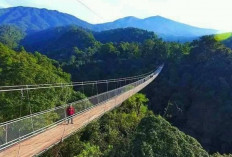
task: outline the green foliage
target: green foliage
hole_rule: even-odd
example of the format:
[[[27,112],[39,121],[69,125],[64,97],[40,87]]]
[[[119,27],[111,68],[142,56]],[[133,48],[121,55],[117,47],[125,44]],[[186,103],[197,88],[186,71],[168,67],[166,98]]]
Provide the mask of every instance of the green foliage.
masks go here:
[[[132,152],[133,156],[140,157],[144,156],[149,157],[167,157],[171,156],[175,157],[187,157],[185,156],[192,157],[198,156],[201,157],[205,157],[209,156],[208,154],[195,139],[187,135],[180,131],[176,128],[172,126],[165,120],[160,116],[159,116],[150,115],[144,118],[143,118],[137,129],[137,131],[135,135],[135,139],[133,141],[133,145]]]
[[[151,112],[149,111],[144,103],[147,102],[147,98],[142,94],[136,94],[128,100],[120,107],[105,115],[99,120],[90,124],[80,132],[70,137],[62,143],[53,148],[44,154],[42,156],[53,156],[58,153],[62,156],[102,156],[119,157],[117,156],[126,157],[131,156],[135,157],[150,156],[155,156],[165,157],[174,156],[182,157],[191,156],[208,157],[208,154],[195,139],[183,133],[173,126],[160,116],[156,116]],[[136,109],[133,108],[137,105],[134,103],[141,103],[140,109],[140,113],[138,116]]]
[[[232,49],[232,33],[225,33],[222,38],[224,39],[220,40],[218,41],[220,41],[228,47]]]
[[[36,33],[27,37],[23,43],[27,50],[38,50],[62,62],[62,68],[71,74],[74,81],[83,80],[91,80],[112,78],[130,76],[147,72],[156,67],[162,63],[166,63],[164,69],[156,81],[149,86],[144,91],[147,95],[152,105],[149,106],[154,112],[162,115],[186,133],[194,137],[210,152],[231,153],[231,112],[232,114],[231,99],[232,53],[231,49],[227,48],[212,36],[207,36],[193,42],[184,44],[174,43],[167,43],[158,38],[152,33],[131,28],[115,30],[94,34],[96,38],[107,43],[103,44],[95,40],[92,34],[87,31],[73,26],[69,27],[61,27]],[[81,141],[76,145],[69,145],[62,151],[63,155],[69,148],[78,148],[71,156],[78,155],[84,148],[83,143],[88,143],[90,140],[90,147],[99,146],[100,151],[105,155],[119,156],[127,155],[130,148],[132,136],[141,118],[146,115],[146,108],[133,97],[125,103],[127,107],[113,112],[104,116],[100,122],[95,123],[85,130],[77,139]],[[27,84],[61,82],[70,82],[70,76],[61,70],[58,63],[38,53],[32,54],[26,53],[22,46],[20,52],[17,53],[0,44],[0,81],[1,85]],[[83,98],[82,93],[76,93],[71,89],[53,89],[45,91],[30,92],[30,99],[25,96],[21,100],[21,92],[3,95],[0,95],[1,108],[0,113],[0,121],[3,121],[25,115],[29,112],[29,102],[36,105],[33,106],[33,112],[56,106],[66,101],[72,101],[76,98]],[[15,41],[10,37],[7,29],[4,37],[8,43],[8,47],[14,46],[20,39],[16,33]],[[152,156],[153,152],[152,144],[144,143],[143,150]],[[174,147],[171,142],[168,146],[173,147],[172,152],[176,152],[177,155],[182,155],[180,147]],[[230,47],[230,38],[222,42]],[[181,137],[181,141],[189,139],[181,134],[177,133]],[[52,119],[58,118],[55,115],[47,115]],[[183,148],[188,148],[184,142]],[[133,109],[140,106],[140,110]],[[14,104],[24,104],[18,106]],[[109,38],[112,34],[112,40]]]
[[[24,51],[16,52],[8,48],[2,44],[0,44],[0,82],[1,86],[18,85],[28,84],[53,83],[61,82],[62,83],[70,82],[70,75],[62,71],[61,68],[57,67],[57,63],[38,53],[32,54],[28,53]],[[33,113],[54,107],[66,103],[70,99],[82,97],[80,93],[77,93],[72,90],[72,88],[67,87],[62,89],[58,88],[33,90],[28,92],[24,91],[24,92],[19,91],[11,92],[0,92],[0,121],[4,121],[16,118]],[[51,119],[55,118],[54,116],[49,115]]]
[[[63,67],[66,72],[71,73],[74,80],[87,80],[91,79],[92,80],[121,77],[124,76],[130,76],[147,72],[156,67],[166,60],[168,56],[168,45],[161,40],[157,39],[150,39],[141,44],[142,43],[127,43],[129,42],[113,43],[99,44],[92,49],[94,53],[85,52],[81,52],[74,54],[68,63],[63,63]],[[161,53],[152,53],[154,52],[163,52]]]
[[[87,144],[84,144],[84,148],[79,155],[75,156],[78,157],[98,157],[102,155],[101,150],[100,152],[99,146],[93,146],[89,143],[85,143]]]
[[[129,105],[128,106],[127,109],[130,110],[134,110],[136,113],[138,117],[141,113],[140,114],[141,109],[145,104],[146,102],[147,104],[148,100],[144,94],[136,94],[136,95],[128,99],[125,103]]]
[[[88,32],[83,29],[76,26],[69,26],[65,27],[59,27],[52,29],[45,30],[40,32],[35,33],[27,35],[25,38],[22,42],[26,49],[33,52],[34,51],[38,51],[42,52],[49,57],[52,58],[59,60],[66,60],[70,58],[71,56],[76,54],[76,50],[74,48],[78,47],[77,48],[82,51],[89,48],[94,47],[97,43],[94,38],[92,34]]]
[[[92,79],[101,79],[125,76],[131,76],[137,74],[133,72],[143,73],[148,71],[161,63],[166,62],[164,69],[158,78],[144,91],[154,106],[150,106],[154,112],[163,115],[177,127],[199,140],[203,147],[212,152],[230,153],[231,144],[230,131],[232,129],[230,124],[231,118],[230,114],[232,113],[231,106],[231,70],[232,61],[231,50],[219,42],[212,36],[207,36],[190,43],[183,44],[173,43],[166,43],[161,40],[148,39],[141,43],[129,43],[125,42],[117,43],[108,43],[100,45],[93,54],[88,56],[85,63],[80,65],[77,58],[73,63],[68,65],[64,64],[64,70],[72,74],[74,80],[81,79],[85,80]]]
[[[200,141],[204,148],[212,152],[218,151],[222,153],[230,153],[231,139],[229,135],[231,116],[231,103],[230,99],[231,95],[231,60],[231,50],[227,48],[217,41],[211,36],[207,36],[193,42],[184,44],[174,43],[168,43],[156,38],[148,38],[141,43],[131,42],[111,42],[103,44],[95,41],[93,45],[89,45],[81,47],[77,44],[73,44],[71,47],[67,48],[68,52],[62,51],[65,52],[65,56],[58,54],[58,58],[62,58],[62,68],[67,72],[72,74],[72,79],[76,81],[104,79],[130,76],[147,72],[154,68],[158,65],[166,62],[165,66],[163,71],[156,81],[143,92],[147,93],[149,99],[154,106],[150,106],[154,112],[163,115],[175,125]],[[87,33],[82,30],[79,34],[85,39]],[[121,33],[117,36],[123,36]]]
[[[153,110],[157,113],[164,115],[168,115],[170,121],[179,128],[199,140],[203,147],[211,152],[230,153],[232,145],[231,144],[232,139],[230,135],[231,133],[231,115],[232,111],[231,102],[232,85],[231,87],[232,63],[232,50],[215,40],[213,36],[206,36],[190,44],[190,54],[182,54],[182,55],[178,62],[173,60],[175,57],[166,64],[164,69],[160,76],[153,85],[148,88],[149,92],[148,96],[154,104]]]
[[[0,42],[6,45],[10,48],[17,48],[19,43],[24,37],[25,36],[23,32],[18,28],[14,26],[10,25],[0,25]]]
[[[149,113],[148,109],[144,104],[140,106],[140,115],[137,116],[136,110],[129,110],[130,106],[133,106],[133,101],[127,100],[120,108],[116,109],[111,112],[106,114],[99,120],[90,124],[86,127],[80,132],[72,136],[66,140],[61,144],[53,148],[47,152],[44,156],[52,156],[59,153],[66,156],[76,156],[90,153],[96,153],[101,156],[127,156],[129,152],[131,142],[137,126],[142,118]],[[133,97],[146,97],[142,94],[138,94]],[[141,103],[145,103],[143,100]]]
[[[119,29],[115,29],[106,31],[98,32],[94,32],[94,35],[97,40],[103,43],[114,42],[118,43],[123,42],[129,42],[129,43],[133,42],[137,42],[141,43],[148,39],[155,39],[158,37],[153,33],[155,32],[151,32],[136,28],[121,28]]]
[[[226,155],[228,154],[224,154],[222,155],[218,153],[216,153],[210,156],[211,157],[232,157],[232,155],[230,154]]]

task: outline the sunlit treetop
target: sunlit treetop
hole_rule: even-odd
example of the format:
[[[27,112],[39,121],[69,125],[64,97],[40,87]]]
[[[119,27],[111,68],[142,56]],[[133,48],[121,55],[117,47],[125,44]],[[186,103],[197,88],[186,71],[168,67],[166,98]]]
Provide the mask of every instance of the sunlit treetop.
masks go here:
[[[232,37],[232,33],[224,33],[222,34],[218,34],[214,36],[214,37],[216,41],[223,41],[231,37]]]

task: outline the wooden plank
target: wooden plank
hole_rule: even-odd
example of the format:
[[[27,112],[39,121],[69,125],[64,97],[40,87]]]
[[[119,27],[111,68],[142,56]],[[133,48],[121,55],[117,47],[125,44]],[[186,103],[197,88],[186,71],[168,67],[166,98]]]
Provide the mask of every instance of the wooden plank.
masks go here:
[[[63,137],[64,138],[67,137],[77,131],[84,126],[90,122],[98,118],[104,114],[104,113],[109,111],[113,109],[130,97],[142,89],[146,86],[152,81],[153,81],[155,77],[154,77],[142,84],[127,92],[123,93],[123,94],[112,99],[102,104],[95,107],[90,110],[80,114],[73,118],[73,123],[75,124],[66,124],[66,122],[63,122],[63,123],[56,126],[41,133],[12,146],[0,152],[0,157],[19,157],[17,156],[24,157],[33,156],[39,153],[57,143],[61,141]]]

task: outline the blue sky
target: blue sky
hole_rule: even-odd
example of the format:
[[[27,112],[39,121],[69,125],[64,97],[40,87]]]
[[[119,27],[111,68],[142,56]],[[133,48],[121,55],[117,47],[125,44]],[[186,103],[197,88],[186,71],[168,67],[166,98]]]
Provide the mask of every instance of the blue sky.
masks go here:
[[[120,18],[127,16],[135,16],[141,18],[158,15],[172,19],[181,22],[195,26],[207,28],[212,28],[224,31],[232,31],[232,0],[0,0],[0,7],[26,6],[56,10],[74,15],[75,16],[91,23],[99,23],[111,21]],[[78,1],[81,1],[85,4],[92,10],[96,13],[95,14],[90,11]]]

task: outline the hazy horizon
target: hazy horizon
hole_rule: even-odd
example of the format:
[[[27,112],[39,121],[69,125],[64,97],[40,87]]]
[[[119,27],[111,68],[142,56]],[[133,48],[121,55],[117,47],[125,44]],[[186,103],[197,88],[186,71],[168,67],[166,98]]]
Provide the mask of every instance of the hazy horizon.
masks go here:
[[[222,32],[232,31],[232,24],[229,20],[232,14],[232,10],[230,8],[230,0],[223,0],[219,2],[213,2],[209,0],[206,0],[203,2],[199,0],[174,0],[153,0],[146,0],[142,2],[138,0],[117,0],[95,0],[98,1],[94,3],[89,0],[82,1],[80,0],[71,0],[67,1],[63,0],[52,0],[48,1],[44,0],[32,0],[34,1],[23,0],[19,1],[15,0],[4,0],[0,2],[0,8],[4,8],[20,6],[29,7],[41,8],[45,8],[51,10],[56,10],[65,13],[70,14],[78,18],[93,24],[103,23],[107,22],[111,22],[124,17],[133,16],[142,19],[153,16],[161,16],[178,22],[197,27],[202,28],[216,29]]]

